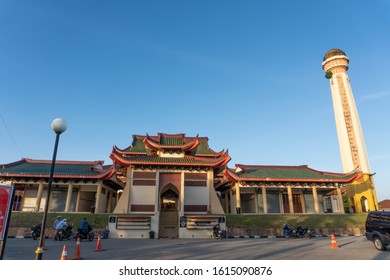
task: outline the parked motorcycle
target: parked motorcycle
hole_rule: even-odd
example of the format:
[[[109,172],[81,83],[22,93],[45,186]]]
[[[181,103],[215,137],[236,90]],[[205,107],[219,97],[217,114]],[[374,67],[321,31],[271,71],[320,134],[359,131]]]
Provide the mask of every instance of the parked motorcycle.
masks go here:
[[[283,225],[283,233],[286,238],[297,237],[296,234],[296,230],[294,230],[286,221]]]
[[[222,231],[219,225],[220,224],[218,224],[214,226],[213,229],[213,238],[216,239],[222,239]]]
[[[75,237],[77,241],[80,237],[80,241],[84,239],[91,241],[93,240],[95,236],[93,230],[93,225],[88,224],[87,231],[88,232],[86,232],[80,228],[77,228],[77,232]]]
[[[58,235],[58,239],[61,241],[66,238],[68,240],[72,239],[73,235],[73,230],[72,232],[73,226],[73,224],[68,224],[68,225],[64,227],[65,228],[59,230]]]
[[[314,234],[314,231],[308,228],[302,228],[300,224],[298,224],[296,230],[296,236],[300,238],[306,237],[307,238],[312,238]]]
[[[41,232],[41,224],[37,224],[39,225],[33,225],[31,228],[31,237],[34,239],[32,240],[37,240],[38,237],[39,239]]]

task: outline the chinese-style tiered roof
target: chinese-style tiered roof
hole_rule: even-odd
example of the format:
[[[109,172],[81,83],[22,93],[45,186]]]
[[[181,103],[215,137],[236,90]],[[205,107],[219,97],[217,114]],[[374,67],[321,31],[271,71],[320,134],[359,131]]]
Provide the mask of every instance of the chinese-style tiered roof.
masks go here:
[[[289,182],[293,183],[297,182],[316,183],[350,183],[362,176],[362,172],[340,173],[335,173],[319,171],[308,167],[307,165],[295,166],[271,166],[249,165],[236,164],[236,170],[226,169],[225,171],[225,175],[229,180],[243,182]]]
[[[151,150],[156,151],[160,150],[163,151],[177,151],[184,152],[189,151],[193,149],[199,145],[199,141],[198,136],[192,139],[186,138],[184,134],[168,135],[159,133],[157,139],[151,137],[147,134],[143,142],[145,146]]]
[[[133,142],[130,146],[122,150],[114,146],[113,150],[110,157],[114,162],[122,166],[134,165],[143,166],[175,166],[208,167],[215,168],[226,165],[230,158],[227,151],[216,152],[208,147],[208,137],[188,137],[184,134],[168,134],[160,133],[156,136],[151,136],[147,135],[143,136],[137,135],[133,135]]]
[[[114,165],[104,166],[104,161],[61,161],[57,160],[55,165],[53,177],[54,179],[58,178],[65,179],[96,179],[105,180],[111,178],[115,173]],[[7,180],[10,180],[20,178],[49,178],[52,161],[48,160],[38,160],[23,158],[22,160],[7,164],[0,165],[0,178]]]

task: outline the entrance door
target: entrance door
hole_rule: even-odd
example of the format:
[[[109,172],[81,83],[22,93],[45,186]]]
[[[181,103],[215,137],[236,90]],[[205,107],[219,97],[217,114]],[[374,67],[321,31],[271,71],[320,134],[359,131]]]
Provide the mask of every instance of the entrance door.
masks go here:
[[[292,195],[293,201],[293,205],[294,213],[301,213],[303,212],[301,198],[301,194],[294,194]],[[283,205],[284,213],[290,213],[289,204],[288,194],[283,194]]]
[[[175,186],[171,186],[173,187],[163,188],[167,190],[161,193],[160,199],[160,203],[161,209],[160,208],[159,230],[159,238],[179,238],[179,230],[178,207],[178,195],[175,190]]]
[[[303,213],[303,209],[302,205],[301,194],[293,194],[293,201],[294,213]]]

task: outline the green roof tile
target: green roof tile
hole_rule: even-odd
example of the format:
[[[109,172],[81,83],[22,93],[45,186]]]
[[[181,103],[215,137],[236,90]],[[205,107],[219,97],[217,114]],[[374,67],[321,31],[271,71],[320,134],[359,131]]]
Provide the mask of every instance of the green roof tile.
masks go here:
[[[346,179],[352,176],[350,174],[346,174],[328,173],[315,170],[311,169],[306,166],[285,166],[287,167],[279,166],[269,166],[245,167],[239,166],[245,171],[241,172],[234,172],[235,175],[243,179],[269,178],[270,179],[287,179],[292,178],[297,179],[330,180],[335,180]]]
[[[12,165],[4,166],[4,168],[0,168],[0,176],[9,174],[28,175],[43,175],[41,176],[49,175],[51,167],[51,163],[41,162],[23,162],[16,164]],[[80,164],[74,163],[68,164],[56,163],[54,171],[54,175],[73,176],[97,176],[102,173],[92,169],[94,166],[94,164]]]
[[[161,139],[160,144],[166,146],[179,146],[183,145],[183,138],[173,137],[161,137]]]
[[[146,153],[146,149],[144,144],[142,140],[136,137],[134,137],[133,141],[131,145],[131,146],[124,150],[122,151],[126,152],[141,153]]]

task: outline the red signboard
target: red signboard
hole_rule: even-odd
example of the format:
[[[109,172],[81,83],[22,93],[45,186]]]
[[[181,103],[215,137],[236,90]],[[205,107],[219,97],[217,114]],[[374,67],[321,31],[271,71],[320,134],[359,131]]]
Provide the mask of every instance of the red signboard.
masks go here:
[[[0,240],[4,240],[6,231],[7,229],[7,222],[11,211],[10,210],[12,202],[13,188],[13,186],[8,186],[0,185]]]

